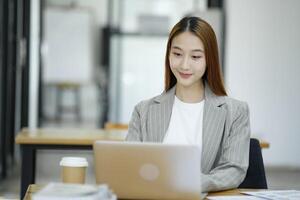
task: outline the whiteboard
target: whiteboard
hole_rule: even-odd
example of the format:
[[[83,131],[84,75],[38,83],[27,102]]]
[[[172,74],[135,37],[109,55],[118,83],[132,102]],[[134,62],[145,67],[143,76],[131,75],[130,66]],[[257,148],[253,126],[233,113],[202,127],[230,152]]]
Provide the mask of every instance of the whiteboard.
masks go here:
[[[89,82],[92,78],[93,60],[92,33],[91,18],[90,13],[86,10],[75,8],[70,9],[60,8],[47,8],[45,11],[43,51],[43,79],[45,83],[69,82],[84,83]]]

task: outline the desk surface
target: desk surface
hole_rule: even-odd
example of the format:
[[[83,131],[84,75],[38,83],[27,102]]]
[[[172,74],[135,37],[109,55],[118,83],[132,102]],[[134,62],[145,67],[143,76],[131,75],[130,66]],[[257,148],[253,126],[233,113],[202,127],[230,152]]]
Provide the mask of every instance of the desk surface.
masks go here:
[[[59,144],[66,145],[92,145],[95,140],[103,140],[124,141],[125,138],[128,131],[124,130],[114,130],[92,129],[55,129],[47,128],[31,130],[25,128],[16,136],[16,144],[34,144],[61,145]],[[269,143],[260,139],[260,144],[261,148],[269,148]]]
[[[59,144],[66,145],[93,145],[95,140],[107,140],[120,141],[124,141],[127,131],[117,130],[90,129],[47,129],[47,128],[31,130],[25,128],[16,136],[16,144],[34,144],[61,145]]]
[[[209,193],[208,196],[240,196],[242,191],[259,191],[255,189],[232,189],[234,190],[230,190],[218,192]],[[27,190],[26,194],[24,198],[24,200],[30,200],[32,199],[32,195],[43,188],[44,186],[39,185],[35,184],[32,184],[31,186],[30,184]]]

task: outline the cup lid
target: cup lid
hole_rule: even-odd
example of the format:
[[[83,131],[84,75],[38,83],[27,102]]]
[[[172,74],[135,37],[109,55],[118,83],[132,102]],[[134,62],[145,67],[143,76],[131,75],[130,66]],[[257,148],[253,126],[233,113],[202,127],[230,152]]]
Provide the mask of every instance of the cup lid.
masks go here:
[[[88,165],[87,159],[82,157],[63,157],[61,161],[60,162],[60,166],[64,166],[77,167],[87,167]]]

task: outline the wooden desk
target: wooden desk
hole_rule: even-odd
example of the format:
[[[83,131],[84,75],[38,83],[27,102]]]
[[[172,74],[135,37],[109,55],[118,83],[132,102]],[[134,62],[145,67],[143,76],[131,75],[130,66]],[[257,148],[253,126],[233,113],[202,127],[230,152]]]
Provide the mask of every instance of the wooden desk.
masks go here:
[[[92,146],[95,140],[124,141],[126,135],[126,131],[110,130],[100,130],[102,129],[94,130],[70,129],[35,129],[37,130],[22,129],[22,131],[17,135],[16,139],[16,143],[20,144],[21,150],[21,164],[22,162],[21,171],[21,198],[23,198],[29,185],[35,183],[36,151],[42,149],[58,149],[62,150],[66,149],[79,150],[92,150]]]
[[[240,193],[243,191],[259,191],[256,189],[232,189],[234,190],[230,190],[219,192],[213,192],[208,194],[208,196],[239,196],[244,195]],[[43,188],[44,186],[33,184],[31,186],[30,184],[27,190],[26,194],[24,198],[24,200],[31,200],[32,195]]]
[[[24,197],[26,190],[30,184],[34,184],[35,182],[36,153],[37,150],[42,149],[57,149],[88,150],[92,150],[92,146],[95,140],[103,140],[120,141],[124,141],[127,131],[115,130],[100,130],[102,129],[95,130],[73,129],[35,129],[37,130],[22,129],[22,131],[17,135],[16,139],[16,143],[20,145],[22,153],[21,158],[22,156],[21,183],[21,197]],[[268,148],[269,144],[266,142],[261,142],[261,148]]]

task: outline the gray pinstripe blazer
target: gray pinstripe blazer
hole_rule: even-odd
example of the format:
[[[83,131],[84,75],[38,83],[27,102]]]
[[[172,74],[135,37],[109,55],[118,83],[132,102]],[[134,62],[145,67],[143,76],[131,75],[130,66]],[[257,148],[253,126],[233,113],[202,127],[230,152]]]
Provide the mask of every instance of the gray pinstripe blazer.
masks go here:
[[[201,160],[202,180],[202,192],[214,191],[237,188],[244,178],[248,167],[250,134],[250,129],[248,105],[246,103],[224,96],[217,96],[212,92],[207,84],[205,84],[205,100],[203,121],[202,156]],[[167,92],[148,100],[143,101],[135,106],[129,126],[128,134],[126,138],[127,141],[156,142],[162,143],[169,125],[175,93],[175,86]]]

